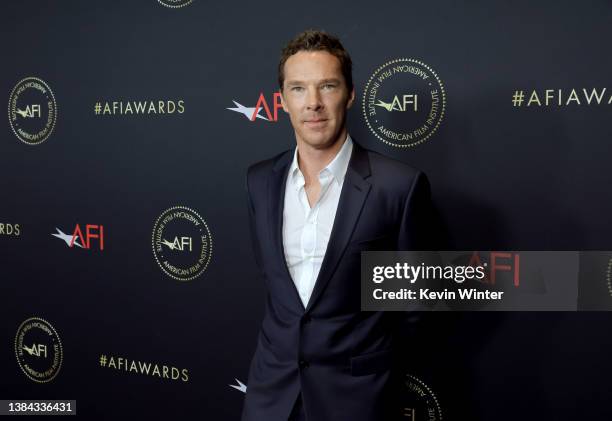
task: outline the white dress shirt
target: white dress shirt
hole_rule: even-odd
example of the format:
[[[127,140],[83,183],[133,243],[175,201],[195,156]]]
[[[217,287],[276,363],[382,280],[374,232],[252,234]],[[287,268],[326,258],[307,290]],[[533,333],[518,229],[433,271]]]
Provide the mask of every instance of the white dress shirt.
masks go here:
[[[307,306],[320,270],[330,237],[344,179],[347,170],[353,147],[352,139],[347,135],[345,142],[333,160],[320,172],[318,177],[321,187],[319,198],[311,209],[305,189],[305,180],[298,164],[297,146],[287,179],[284,200],[283,221],[283,228],[282,233],[285,259],[291,276],[304,307]]]

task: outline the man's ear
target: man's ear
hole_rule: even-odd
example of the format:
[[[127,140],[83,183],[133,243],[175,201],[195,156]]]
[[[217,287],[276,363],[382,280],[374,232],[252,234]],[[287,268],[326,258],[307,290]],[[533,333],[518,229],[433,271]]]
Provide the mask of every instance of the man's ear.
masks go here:
[[[355,91],[354,87],[353,87],[349,95],[346,108],[349,109],[353,105],[355,98]]]
[[[280,93],[281,103],[283,110],[287,113],[289,113],[287,106],[285,102],[284,97],[283,90],[281,90]]]

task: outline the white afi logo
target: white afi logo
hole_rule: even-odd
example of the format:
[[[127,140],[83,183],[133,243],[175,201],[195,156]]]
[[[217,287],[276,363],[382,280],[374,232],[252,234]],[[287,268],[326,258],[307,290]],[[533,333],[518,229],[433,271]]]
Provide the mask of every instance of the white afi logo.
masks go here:
[[[192,249],[192,238],[183,236],[184,237],[180,237],[175,237],[174,241],[171,242],[165,239],[162,240],[161,243],[167,246],[169,249],[174,250],[185,251],[185,247],[188,246],[188,249],[191,253]]]

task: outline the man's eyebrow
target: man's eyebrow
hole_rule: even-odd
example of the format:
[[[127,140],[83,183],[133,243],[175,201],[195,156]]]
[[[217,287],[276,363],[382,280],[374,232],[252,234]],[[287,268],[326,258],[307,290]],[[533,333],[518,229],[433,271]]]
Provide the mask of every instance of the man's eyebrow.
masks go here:
[[[340,83],[340,79],[334,78],[330,78],[328,79],[324,79],[320,81],[321,84],[326,83]]]
[[[291,81],[286,81],[286,83],[288,86],[293,85],[300,85],[304,84],[304,82],[299,80],[289,80]]]
[[[341,81],[340,79],[336,78],[326,78],[328,79],[323,79],[319,81],[317,81],[317,84],[332,83],[340,83]],[[290,81],[286,81],[287,86],[300,85],[302,85],[306,83],[306,82],[299,80],[288,80]]]

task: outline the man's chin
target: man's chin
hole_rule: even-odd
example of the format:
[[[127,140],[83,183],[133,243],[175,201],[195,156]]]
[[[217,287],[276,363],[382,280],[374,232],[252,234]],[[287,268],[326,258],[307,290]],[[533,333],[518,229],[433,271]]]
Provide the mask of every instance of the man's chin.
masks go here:
[[[303,142],[315,149],[326,149],[332,147],[337,139],[337,136],[332,136],[328,134],[324,135],[322,134],[318,135],[314,135],[310,134],[309,136],[302,136]]]
[[[322,150],[329,148],[333,145],[333,141],[328,138],[325,138],[327,139],[308,141],[306,142],[308,145],[315,149]]]

